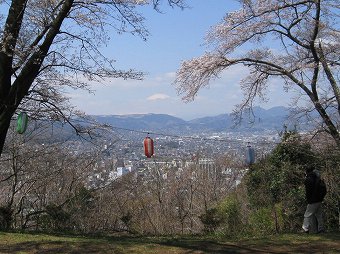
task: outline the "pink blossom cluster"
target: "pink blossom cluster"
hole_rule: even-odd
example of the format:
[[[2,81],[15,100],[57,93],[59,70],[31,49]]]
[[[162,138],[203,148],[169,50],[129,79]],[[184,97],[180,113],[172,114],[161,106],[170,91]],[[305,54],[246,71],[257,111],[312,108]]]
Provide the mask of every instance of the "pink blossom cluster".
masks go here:
[[[187,101],[193,100],[199,89],[206,86],[224,70],[233,65],[242,64],[250,69],[250,75],[242,80],[240,85],[245,92],[245,104],[249,104],[257,96],[262,97],[265,85],[270,78],[282,78],[287,87],[294,83],[309,94],[307,86],[308,82],[313,80],[313,76],[321,70],[321,65],[315,55],[320,53],[320,58],[323,62],[322,67],[327,69],[327,64],[331,63],[333,70],[339,61],[340,35],[337,22],[339,18],[338,11],[340,7],[338,0],[324,0],[320,2],[313,0],[248,0],[242,1],[243,5],[241,9],[228,13],[220,23],[213,28],[206,38],[207,44],[215,47],[211,53],[206,53],[202,56],[183,62],[174,84],[176,85],[179,94],[184,94],[183,99]],[[319,74],[318,80],[322,85],[324,77]],[[329,73],[327,78],[334,84]]]

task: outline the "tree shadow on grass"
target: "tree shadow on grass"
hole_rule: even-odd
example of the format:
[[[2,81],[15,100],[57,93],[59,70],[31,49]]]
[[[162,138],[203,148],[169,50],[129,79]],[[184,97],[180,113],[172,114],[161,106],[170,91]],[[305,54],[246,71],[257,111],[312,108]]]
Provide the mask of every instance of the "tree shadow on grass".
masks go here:
[[[150,237],[128,236],[102,236],[80,237],[77,239],[55,240],[29,241],[18,243],[4,244],[0,245],[0,253],[24,253],[28,254],[67,253],[71,254],[79,253],[83,254],[98,253],[102,254],[111,253],[117,254],[138,253],[169,253],[188,254],[217,253],[215,254],[232,253],[240,254],[247,253],[299,253],[303,254],[312,253],[340,253],[340,234],[332,234],[318,237],[312,236],[291,236],[287,239],[278,237],[270,237],[261,239],[236,241],[230,242],[226,240],[212,240],[196,237]]]
[[[340,253],[340,233],[329,233],[331,234],[317,235],[308,235],[292,234],[287,237],[278,235],[266,238],[258,239],[247,241],[234,241],[230,242],[226,240],[224,241],[201,239],[193,237],[185,238],[146,238],[142,241],[146,241],[164,246],[177,247],[187,251],[186,253],[214,253],[218,254],[227,253],[299,253],[303,254],[318,253]]]
[[[205,241],[185,240],[170,240],[166,242],[161,243],[164,245],[176,247],[180,247],[180,248],[188,250],[186,253],[193,253],[197,252],[204,253],[212,253],[221,254],[226,253],[224,254],[233,253],[237,254],[248,253],[277,253],[279,252],[264,251],[260,249],[253,247],[255,248],[251,248],[244,246],[240,246],[235,244],[227,243],[221,243],[213,241]],[[189,251],[190,249],[192,252]]]
[[[73,243],[58,241],[47,242],[26,242],[4,246],[0,246],[0,253],[32,253],[39,254],[64,253],[73,254],[80,253],[84,254],[97,253],[113,253],[117,254],[134,253],[187,253],[185,254],[194,253],[214,253],[218,254],[225,253],[271,253],[273,252],[264,251],[232,245],[224,244],[220,244],[212,242],[189,242],[183,241],[177,242],[157,243],[157,244],[150,242],[143,244],[144,246],[150,244],[149,248],[145,248],[140,251],[135,250],[130,252],[130,247],[135,247],[139,244],[134,245],[129,244],[125,246],[121,243],[116,245],[112,244],[102,244],[90,242]],[[169,247],[177,247],[175,249]]]
[[[82,242],[74,243],[62,241],[47,241],[45,242],[25,242],[9,245],[3,246],[5,245],[0,245],[0,253],[24,253],[47,254],[52,254],[50,253],[61,254],[65,253],[72,254],[77,254],[104,253],[126,253],[124,252],[120,252],[119,249],[115,249],[114,246],[104,244],[102,245],[98,243],[88,242]]]
[[[262,250],[258,248],[239,245],[231,243],[223,243],[213,240],[202,239],[195,237],[181,237],[183,238],[175,237],[106,237],[107,241],[118,243],[122,246],[141,245],[151,245],[161,246],[165,249],[173,249],[173,246],[178,250],[170,253],[184,253],[188,254],[193,253],[211,253],[220,254],[227,253],[225,254],[233,253],[237,254],[250,253],[283,253],[281,252],[272,252],[268,250]]]

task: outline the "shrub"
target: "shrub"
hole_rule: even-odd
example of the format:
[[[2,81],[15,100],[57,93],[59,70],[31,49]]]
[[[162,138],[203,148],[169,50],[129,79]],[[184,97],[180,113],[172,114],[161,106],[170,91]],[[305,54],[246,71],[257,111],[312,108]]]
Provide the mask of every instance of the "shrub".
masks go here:
[[[265,207],[261,208],[260,208],[252,213],[250,216],[249,221],[250,226],[252,230],[256,235],[259,234],[261,235],[265,233],[267,234],[274,233],[275,231],[275,225],[274,221],[272,217],[272,213],[271,209]]]
[[[217,206],[218,215],[221,221],[219,229],[217,231],[221,233],[226,236],[230,236],[234,237],[240,235],[243,231],[242,214],[240,201],[237,198],[235,194],[231,194],[223,201]]]
[[[218,209],[216,208],[210,208],[208,209],[207,209],[206,213],[199,216],[200,219],[204,226],[204,232],[209,233],[211,233],[217,230],[217,229],[221,224],[221,223],[223,220],[219,213]]]

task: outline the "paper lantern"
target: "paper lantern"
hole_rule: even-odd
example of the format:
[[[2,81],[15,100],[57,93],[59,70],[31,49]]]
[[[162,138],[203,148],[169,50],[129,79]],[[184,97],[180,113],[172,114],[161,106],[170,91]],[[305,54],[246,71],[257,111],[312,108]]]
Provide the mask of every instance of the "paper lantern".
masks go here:
[[[28,121],[28,118],[27,113],[23,112],[20,112],[17,119],[17,127],[16,129],[19,134],[23,134],[26,130]]]
[[[144,140],[144,151],[145,155],[147,158],[151,158],[153,156],[154,152],[154,146],[153,141],[150,137],[146,137]]]
[[[254,148],[253,148],[249,145],[248,144],[246,151],[246,162],[249,166],[250,165],[255,163],[255,152]]]

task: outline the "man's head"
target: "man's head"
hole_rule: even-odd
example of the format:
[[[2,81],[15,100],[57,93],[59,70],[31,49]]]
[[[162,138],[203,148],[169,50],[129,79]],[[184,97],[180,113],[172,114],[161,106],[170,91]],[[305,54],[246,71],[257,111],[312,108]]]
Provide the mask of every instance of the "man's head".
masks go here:
[[[315,166],[313,165],[306,165],[305,169],[306,173],[307,174],[308,174],[314,171],[315,170]]]

